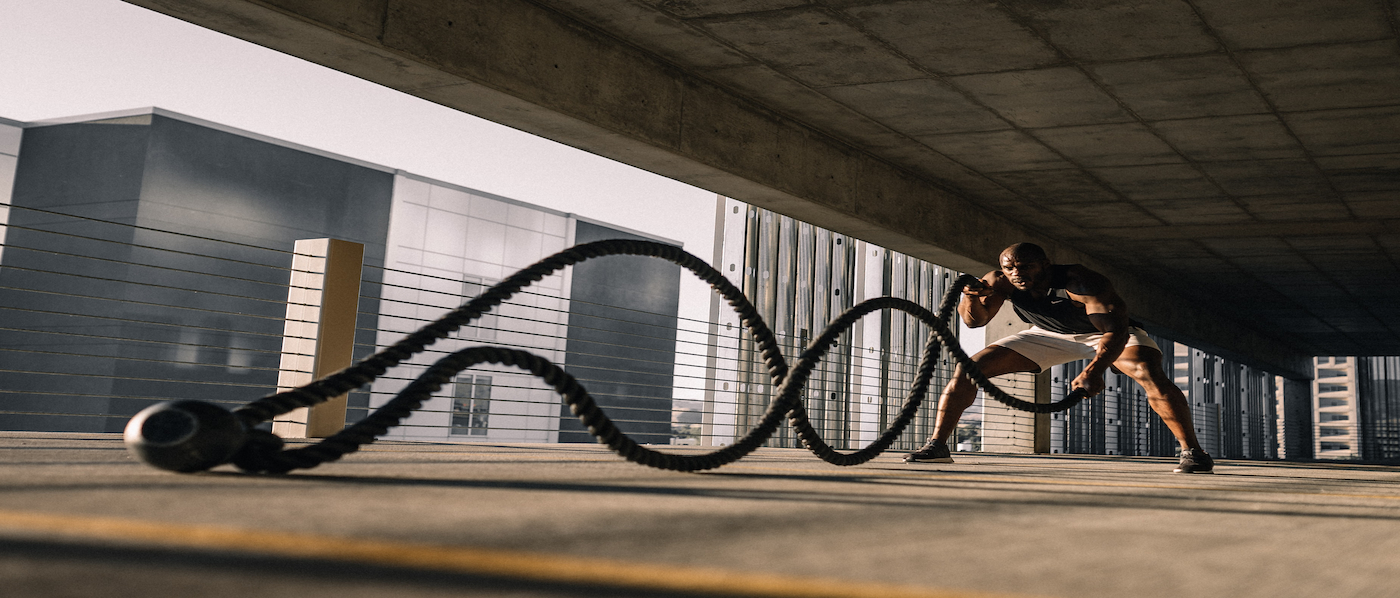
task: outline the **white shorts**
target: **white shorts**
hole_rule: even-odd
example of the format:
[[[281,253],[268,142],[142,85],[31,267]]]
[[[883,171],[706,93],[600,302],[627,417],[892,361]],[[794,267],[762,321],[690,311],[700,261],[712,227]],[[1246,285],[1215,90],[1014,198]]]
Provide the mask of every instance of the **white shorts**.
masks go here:
[[[1028,330],[1003,338],[991,344],[1012,350],[1036,363],[1042,372],[1053,366],[1083,359],[1091,359],[1095,356],[1104,333],[1066,334],[1057,333],[1034,326]],[[1130,327],[1128,331],[1130,335],[1126,346],[1145,346],[1160,351],[1158,345],[1140,328]]]

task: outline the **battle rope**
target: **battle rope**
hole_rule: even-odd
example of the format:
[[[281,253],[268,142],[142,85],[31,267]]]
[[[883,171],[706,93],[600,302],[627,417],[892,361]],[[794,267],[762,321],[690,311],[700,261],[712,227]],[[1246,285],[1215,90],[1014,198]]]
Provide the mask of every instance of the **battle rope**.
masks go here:
[[[791,370],[780,352],[776,338],[747,297],[715,268],[676,246],[638,240],[604,240],[568,248],[511,275],[458,308],[381,351],[334,374],[298,388],[261,398],[229,413],[198,401],[178,401],[154,406],[134,417],[127,427],[127,446],[147,463],[176,471],[199,471],[228,461],[248,472],[283,473],[335,460],[375,440],[406,418],[461,370],[483,363],[519,367],[553,387],[594,437],[627,460],[664,470],[697,471],[716,468],[738,460],[763,444],[776,430],[785,414],[805,447],[829,463],[845,466],[863,463],[882,453],[897,439],[923,403],[940,351],[945,347],[971,379],[991,397],[1017,410],[1041,413],[1064,411],[1085,398],[1079,390],[1054,403],[1032,403],[1012,397],[990,382],[954,340],[949,323],[963,288],[979,280],[967,274],[957,279],[943,299],[937,314],[905,299],[882,297],[864,301],[843,312],[804,350]],[[524,351],[491,346],[469,347],[438,360],[387,403],[361,421],[313,445],[284,451],[281,438],[254,427],[299,407],[309,407],[367,384],[388,370],[473,321],[528,286],[568,266],[609,255],[649,256],[676,263],[708,283],[736,311],[752,336],[777,393],[758,425],[737,442],[705,455],[666,454],[640,445],[620,431],[575,378],[548,360]],[[809,421],[800,394],[815,366],[841,335],[865,315],[884,308],[902,311],[924,322],[932,330],[900,414],[876,441],[853,453],[840,453],[823,441]]]

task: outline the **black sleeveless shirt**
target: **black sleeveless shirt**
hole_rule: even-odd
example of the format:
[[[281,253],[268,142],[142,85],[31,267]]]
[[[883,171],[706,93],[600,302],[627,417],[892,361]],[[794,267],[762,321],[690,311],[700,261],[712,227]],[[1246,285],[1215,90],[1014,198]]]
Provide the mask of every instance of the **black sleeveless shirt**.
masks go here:
[[[1015,290],[1010,294],[1009,298],[1018,316],[1025,322],[1053,332],[1064,334],[1076,334],[1095,333],[1100,332],[1089,319],[1084,305],[1070,298],[1066,289],[1069,265],[1050,265],[1049,270],[1049,289],[1044,297],[1037,298],[1027,291]]]

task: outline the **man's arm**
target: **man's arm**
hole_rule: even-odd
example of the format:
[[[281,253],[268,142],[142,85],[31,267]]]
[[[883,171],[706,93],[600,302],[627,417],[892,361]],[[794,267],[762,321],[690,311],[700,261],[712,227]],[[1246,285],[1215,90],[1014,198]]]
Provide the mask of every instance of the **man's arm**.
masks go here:
[[[1013,288],[1004,276],[1000,270],[991,271],[981,279],[983,284],[976,288],[968,287],[964,289],[964,294],[959,304],[958,311],[964,323],[971,328],[977,328],[987,325],[998,312]]]
[[[1123,352],[1129,338],[1129,320],[1126,302],[1118,295],[1107,278],[1089,269],[1080,267],[1070,270],[1067,290],[1073,299],[1084,304],[1089,320],[1103,335],[1094,357],[1077,378],[1071,383],[1071,388],[1082,388],[1094,395],[1100,392],[1105,388],[1104,374]]]

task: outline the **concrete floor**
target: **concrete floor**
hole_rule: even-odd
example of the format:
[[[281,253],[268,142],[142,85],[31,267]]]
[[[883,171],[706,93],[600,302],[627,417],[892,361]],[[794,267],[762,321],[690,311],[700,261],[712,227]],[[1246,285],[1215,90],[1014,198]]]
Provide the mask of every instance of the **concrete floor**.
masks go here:
[[[798,449],[764,449],[734,465],[700,475],[663,472],[627,463],[596,446],[379,443],[336,463],[285,476],[249,476],[228,468],[188,476],[153,470],[130,459],[116,435],[0,432],[0,584],[6,597],[98,596],[298,596],[653,596],[686,595],[829,596],[1400,596],[1400,468],[1351,465],[1223,462],[1212,476],[1171,475],[1172,460],[1150,458],[960,454],[953,465],[904,465],[894,453],[853,469],[833,467]]]

